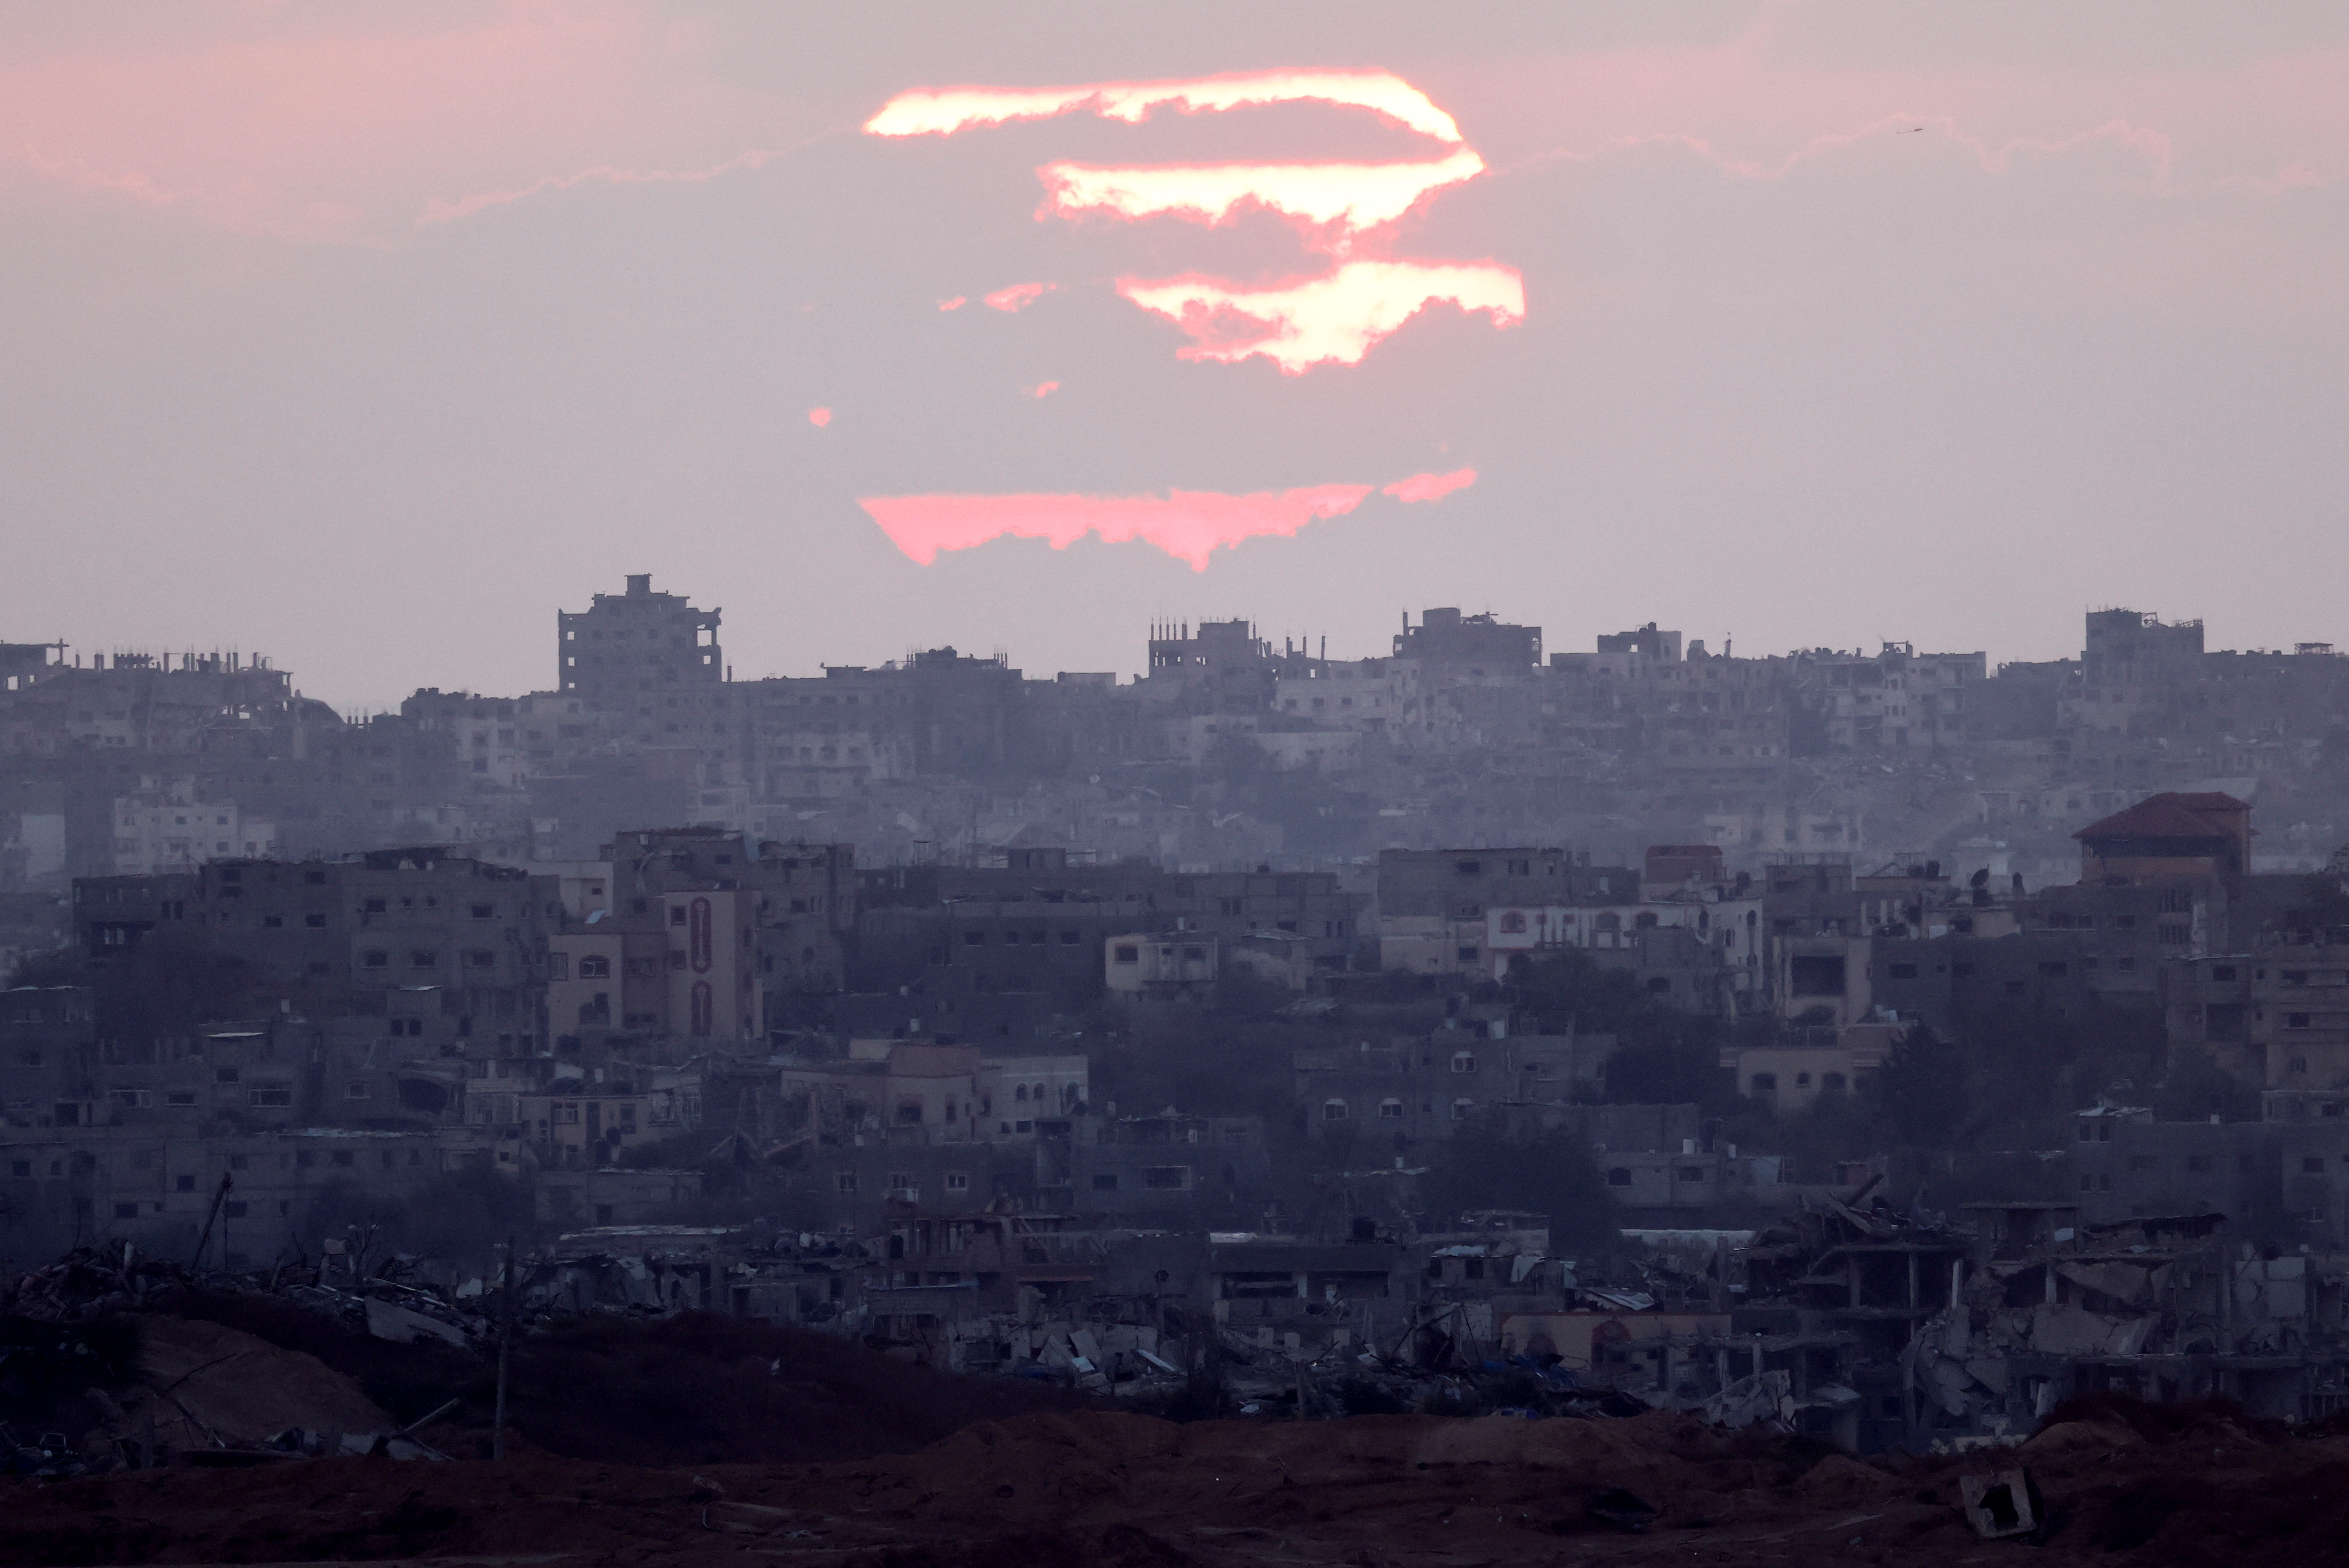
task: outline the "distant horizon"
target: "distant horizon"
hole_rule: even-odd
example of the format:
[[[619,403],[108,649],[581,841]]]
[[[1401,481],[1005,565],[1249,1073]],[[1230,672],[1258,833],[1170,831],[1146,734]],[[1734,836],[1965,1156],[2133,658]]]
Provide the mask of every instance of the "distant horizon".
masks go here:
[[[301,684],[301,670],[266,649],[248,649],[226,642],[184,649],[125,646],[88,649],[66,638],[68,663],[94,652],[106,654],[110,664],[116,653],[152,655],[168,652],[174,660],[187,654],[199,657],[233,653],[266,659],[269,667],[288,673],[295,680],[298,696],[325,703],[345,719],[378,713],[398,713],[403,702],[420,692],[434,689],[489,698],[512,698],[556,689],[552,681],[512,689],[495,689],[481,685],[419,683],[388,699],[367,698],[347,703]],[[1909,644],[1920,654],[1983,653],[1992,675],[2004,664],[2045,663],[2079,659],[2082,651],[2076,633],[2071,650],[2036,657],[2000,658],[1986,648],[1930,647],[1914,637],[1891,636],[1874,640],[1873,645],[1812,643],[1759,652],[1728,653],[1711,637],[1689,635],[1683,628],[1668,624],[1663,616],[1650,616],[1639,622],[1594,633],[1581,642],[1592,645],[1598,635],[1633,631],[1653,620],[1662,630],[1682,632],[1688,645],[1702,643],[1708,655],[1750,658],[1785,657],[1819,651],[1873,656],[1887,644]],[[945,642],[925,643],[917,639],[900,652],[864,661],[830,658],[807,670],[762,670],[756,674],[744,674],[739,662],[730,658],[731,645],[721,629],[721,645],[730,655],[730,678],[740,682],[781,678],[801,679],[821,677],[826,666],[877,669],[894,662],[900,663],[911,653],[952,647],[963,655],[998,657],[996,648],[971,647]],[[1064,674],[1113,674],[1122,684],[1145,677],[1147,669],[1132,670],[1102,665],[1046,669],[1021,664],[1015,648],[1006,651],[1008,665],[1030,678],[1049,680]],[[1502,611],[1437,605],[1418,607],[1407,613],[1416,618],[1428,608],[1459,608],[1464,614],[1493,614],[1502,623],[1532,626],[1543,632],[1544,663],[1553,654],[1594,651],[1590,645],[1564,647],[1554,645],[1547,627],[1537,621],[1517,619]],[[2251,643],[2239,648],[2209,646],[2209,653],[2293,655],[2297,644],[2341,649],[2349,644],[2319,638],[2295,638],[2271,646]],[[1333,649],[1324,656],[1335,662],[1393,656],[1390,646],[1370,654]],[[1259,634],[1277,644],[1285,636],[1319,643],[1323,634],[1296,632],[1266,634],[1262,621],[1256,621]],[[2160,612],[2138,611],[2158,615],[2165,625],[2193,624],[2203,618],[2190,615],[2173,617]],[[2083,607],[2080,616],[2116,609],[2135,610],[2134,606],[2098,603]],[[1212,614],[1203,617],[1206,621],[1254,620],[1250,617]],[[1135,645],[1146,650],[1150,623],[1146,623]],[[0,636],[0,641],[33,642],[36,639]],[[58,639],[37,640],[40,645],[56,645]],[[655,592],[673,593],[677,590],[659,587],[657,575]],[[549,616],[574,606],[564,605],[549,611]],[[1180,623],[1196,627],[1200,619]]]

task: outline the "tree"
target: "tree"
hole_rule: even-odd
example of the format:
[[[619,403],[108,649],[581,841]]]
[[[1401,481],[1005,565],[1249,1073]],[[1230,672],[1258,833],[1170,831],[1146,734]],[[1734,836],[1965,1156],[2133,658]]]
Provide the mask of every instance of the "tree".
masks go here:
[[[1514,1006],[1531,1014],[1545,1033],[1613,1034],[1619,1045],[1605,1071],[1605,1099],[1615,1103],[1697,1103],[1714,1114],[1725,1110],[1733,1093],[1731,1080],[1719,1066],[1725,1028],[1720,1019],[1679,1009],[1656,1001],[1627,969],[1603,966],[1585,954],[1570,951],[1537,960],[1514,961],[1504,993]]]
[[[1429,1228],[1448,1228],[1464,1212],[1480,1210],[1507,1210],[1545,1214],[1549,1218],[1554,1245],[1584,1250],[1610,1243],[1618,1235],[1614,1203],[1583,1142],[1563,1130],[1547,1131],[1526,1140],[1511,1140],[1491,1121],[1477,1121],[1463,1127],[1441,1148],[1421,1181]]]
[[[1911,1027],[1891,1049],[1878,1075],[1878,1095],[1894,1130],[1902,1143],[1918,1148],[1951,1148],[1966,1117],[1965,1068],[1961,1053],[1921,1023]]]

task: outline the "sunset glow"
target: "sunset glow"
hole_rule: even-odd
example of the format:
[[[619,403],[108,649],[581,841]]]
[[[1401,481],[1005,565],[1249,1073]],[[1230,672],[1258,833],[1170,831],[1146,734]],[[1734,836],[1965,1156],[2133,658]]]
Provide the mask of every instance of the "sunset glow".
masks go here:
[[[1251,537],[1292,536],[1308,523],[1352,512],[1374,490],[1367,484],[1333,484],[1244,494],[1174,490],[1164,496],[1096,496],[1061,494],[962,495],[943,494],[860,498],[858,503],[908,558],[929,566],[939,552],[968,549],[1000,537],[1041,538],[1058,551],[1092,533],[1108,543],[1137,541],[1155,546],[1203,573],[1216,548],[1233,548]],[[1433,500],[1475,481],[1474,469],[1444,475],[1417,474],[1386,486],[1383,493],[1402,501]]]
[[[966,87],[907,91],[894,98],[863,127],[870,134],[893,137],[940,134],[1087,111],[1130,123],[1140,123],[1154,109],[1164,106],[1187,113],[1213,112],[1268,104],[1310,101],[1368,109],[1399,125],[1454,146],[1463,140],[1455,122],[1415,87],[1382,71],[1280,70],[1190,79],[1023,89]]]
[[[1392,163],[1222,164],[1195,166],[1095,167],[1063,162],[1046,165],[1038,171],[1047,189],[1049,210],[1064,216],[1103,211],[1132,219],[1173,214],[1215,224],[1249,204],[1278,211],[1319,225],[1337,224],[1353,232],[1382,226],[1402,217],[1431,192],[1472,180],[1485,171],[1485,164],[1473,150],[1463,149],[1440,160]]]
[[[1252,209],[1278,212],[1309,226],[1304,244],[1329,270],[1274,287],[1252,286],[1199,276],[1118,282],[1122,297],[1181,326],[1193,342],[1177,352],[1185,360],[1231,363],[1260,356],[1292,376],[1326,365],[1352,365],[1427,305],[1444,302],[1506,327],[1524,320],[1522,274],[1500,263],[1353,260],[1354,237],[1395,224],[1436,193],[1487,173],[1485,160],[1464,143],[1454,120],[1416,88],[1386,72],[1295,70],[1181,81],[1024,89],[967,88],[914,90],[893,98],[864,129],[883,137],[941,134],[1083,111],[1135,123],[1162,105],[1194,114],[1277,103],[1316,102],[1370,110],[1446,145],[1448,154],[1423,160],[1096,166],[1061,160],[1037,170],[1047,194],[1043,213],[1066,218],[1104,213],[1134,222],[1165,216],[1215,226]],[[1051,285],[1030,284],[984,296],[995,309],[1016,313]]]
[[[985,295],[982,300],[986,305],[999,311],[1016,314],[1045,293],[1052,291],[1058,285],[1039,282],[1030,282],[1012,285]]]
[[[1381,487],[1381,493],[1405,502],[1433,501],[1475,483],[1478,474],[1474,468],[1464,468],[1443,474],[1423,473]]]
[[[1194,343],[1178,352],[1184,358],[1231,363],[1258,355],[1273,361],[1285,374],[1299,375],[1320,364],[1357,364],[1370,349],[1430,304],[1446,303],[1470,313],[1484,312],[1497,328],[1521,324],[1526,309],[1522,277],[1515,269],[1489,263],[1349,262],[1328,275],[1277,288],[1249,290],[1196,277],[1155,281],[1122,279],[1117,285],[1122,297],[1182,327]]]

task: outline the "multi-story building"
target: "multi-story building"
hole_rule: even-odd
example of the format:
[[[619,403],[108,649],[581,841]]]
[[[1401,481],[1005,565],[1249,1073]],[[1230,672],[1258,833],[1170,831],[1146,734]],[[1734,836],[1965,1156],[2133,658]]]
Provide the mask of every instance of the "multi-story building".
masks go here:
[[[557,614],[559,691],[598,710],[620,716],[628,737],[639,747],[719,750],[734,733],[732,709],[725,703],[727,675],[718,634],[722,612],[698,610],[685,596],[653,590],[649,573],[627,576],[624,594],[595,594],[589,611]]]
[[[1942,749],[1963,745],[1968,734],[1967,704],[1987,677],[1986,654],[1918,654],[1910,644],[1886,642],[1875,656],[1822,649],[1794,655],[1788,678],[1799,698],[1823,727],[1826,747],[1837,751]]]
[[[214,859],[272,857],[275,850],[276,830],[273,822],[247,815],[233,799],[205,799],[191,778],[115,799],[113,809],[115,836],[113,869],[119,875],[143,875],[188,871]]]
[[[1387,850],[1379,856],[1377,902],[1381,967],[1420,973],[1489,975],[1492,959],[1487,950],[1488,912],[1545,910],[1636,903],[1640,874],[1626,866],[1592,866],[1586,852],[1525,847],[1427,851]]]
[[[2245,1233],[2259,1234],[2271,1231],[2287,1171],[2282,1154],[2284,1122],[2158,1121],[2148,1109],[2098,1106],[2073,1117],[2074,1135],[2068,1153],[2081,1218],[2092,1225],[2148,1216],[2224,1215]]]

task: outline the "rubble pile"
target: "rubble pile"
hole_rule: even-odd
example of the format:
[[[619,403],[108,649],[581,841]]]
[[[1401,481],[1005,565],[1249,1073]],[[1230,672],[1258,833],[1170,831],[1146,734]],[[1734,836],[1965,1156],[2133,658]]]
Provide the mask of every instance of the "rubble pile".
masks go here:
[[[14,1279],[0,1296],[0,1469],[48,1477],[188,1463],[216,1466],[372,1452],[424,1460],[486,1453],[493,1421],[503,1293],[474,1278],[426,1284],[409,1262],[354,1246],[308,1265],[232,1274],[193,1271],[124,1246],[81,1250]],[[734,1460],[826,1460],[918,1448],[973,1421],[1085,1404],[1089,1397],[1030,1381],[960,1378],[892,1358],[835,1336],[626,1298],[624,1284],[679,1275],[660,1255],[572,1254],[557,1247],[518,1266],[508,1418],[510,1440],[577,1457],[654,1465]]]

